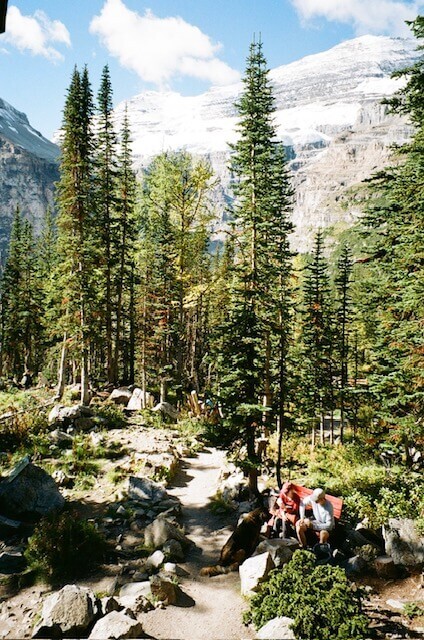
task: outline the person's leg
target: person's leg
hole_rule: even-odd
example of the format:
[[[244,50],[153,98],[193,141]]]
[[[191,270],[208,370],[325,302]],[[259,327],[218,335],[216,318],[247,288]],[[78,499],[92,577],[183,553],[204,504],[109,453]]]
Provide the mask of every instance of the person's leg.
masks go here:
[[[327,543],[329,539],[329,531],[325,530],[321,530],[320,533],[320,543],[323,544]]]
[[[299,542],[301,547],[306,548],[307,546],[306,535],[307,525],[303,523],[299,520],[296,524],[296,531]]]

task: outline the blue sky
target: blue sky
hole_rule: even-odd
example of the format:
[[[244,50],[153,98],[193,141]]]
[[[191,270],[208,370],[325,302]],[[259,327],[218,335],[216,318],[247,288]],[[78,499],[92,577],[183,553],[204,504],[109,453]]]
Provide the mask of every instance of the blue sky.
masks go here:
[[[74,65],[80,68],[87,63],[95,94],[98,88],[102,68],[108,63],[111,73],[115,104],[147,89],[177,91],[186,95],[195,95],[215,84],[229,84],[237,80],[243,72],[248,48],[254,34],[261,35],[268,64],[272,68],[327,49],[347,39],[368,33],[380,35],[405,36],[410,35],[404,21],[424,12],[424,0],[149,0],[10,0],[5,34],[0,36],[0,97],[27,114],[32,125],[48,138],[60,127],[64,99]]]

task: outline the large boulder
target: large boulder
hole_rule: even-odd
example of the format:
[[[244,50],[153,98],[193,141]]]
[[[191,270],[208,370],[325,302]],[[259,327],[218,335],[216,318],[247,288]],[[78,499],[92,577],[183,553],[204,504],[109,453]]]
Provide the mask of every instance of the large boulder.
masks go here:
[[[41,619],[33,631],[33,638],[38,638],[59,637],[68,638],[85,637],[91,626],[98,616],[100,609],[100,603],[94,594],[90,589],[74,585],[66,585],[59,591],[47,597],[43,604],[42,615]]]
[[[51,425],[59,425],[63,427],[67,427],[75,424],[76,421],[82,418],[90,418],[94,415],[93,410],[86,406],[80,404],[69,406],[58,404],[53,407],[48,416],[48,423]]]
[[[119,595],[120,601],[121,603],[122,598],[136,598],[142,596],[147,598],[151,598],[151,586],[149,581],[145,581],[141,582],[134,582],[125,584],[121,587]]]
[[[143,405],[143,392],[141,388],[136,387],[133,391],[130,399],[126,407],[127,411],[140,411],[144,408],[152,408],[154,405],[154,398],[150,393],[146,391]]]
[[[178,410],[171,404],[167,402],[161,402],[153,407],[153,411],[161,414],[163,418],[168,418],[173,421],[177,420],[179,415]]]
[[[144,633],[143,628],[141,623],[123,612],[112,611],[96,623],[89,637],[89,640],[119,640],[139,638],[144,638],[148,637]]]
[[[276,567],[269,551],[247,559],[239,568],[241,584],[241,591],[242,595],[249,596],[258,591],[260,585],[267,577],[270,571]]]
[[[119,387],[121,388],[114,389],[109,397],[110,401],[116,404],[122,405],[126,407],[131,399],[132,393],[127,387]]]
[[[270,553],[276,567],[280,567],[290,561],[295,549],[299,547],[299,543],[287,544],[285,540],[281,539],[266,539],[261,541],[255,551],[254,556],[259,555],[266,552]]]
[[[162,546],[162,550],[166,558],[166,559],[178,562],[184,560],[185,554],[183,549],[181,543],[174,539],[170,539]]]
[[[5,551],[0,553],[0,574],[8,574],[19,573],[25,568],[27,563],[25,558],[21,552],[11,552]]]
[[[43,516],[55,511],[60,511],[65,504],[65,500],[59,491],[55,482],[44,470],[30,462],[27,457],[20,461],[7,477],[0,482],[0,508],[6,513],[21,516]]]
[[[162,547],[168,540],[177,540],[183,545],[189,546],[193,543],[174,525],[165,518],[160,516],[145,528],[144,537],[144,542],[147,547],[157,549]]]
[[[154,504],[163,502],[167,497],[166,491],[160,484],[146,478],[131,476],[128,481],[128,497],[134,501],[145,502],[150,502]]]
[[[383,526],[383,534],[385,542],[386,553],[392,557],[395,564],[410,567],[419,567],[424,565],[424,536],[420,534],[413,519],[390,519],[388,525]]]
[[[288,617],[278,617],[271,620],[258,630],[256,636],[257,640],[295,640],[295,636],[289,625],[293,625],[294,620]]]

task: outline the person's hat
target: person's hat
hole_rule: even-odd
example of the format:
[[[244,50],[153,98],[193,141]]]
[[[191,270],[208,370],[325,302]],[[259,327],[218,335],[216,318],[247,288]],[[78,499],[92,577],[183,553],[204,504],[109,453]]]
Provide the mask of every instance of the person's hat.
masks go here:
[[[286,494],[293,488],[293,484],[290,482],[285,482],[282,487],[282,491],[285,495]]]
[[[324,497],[325,497],[325,493],[323,489],[319,488],[316,488],[312,493],[310,497],[313,502],[319,502],[317,501]]]

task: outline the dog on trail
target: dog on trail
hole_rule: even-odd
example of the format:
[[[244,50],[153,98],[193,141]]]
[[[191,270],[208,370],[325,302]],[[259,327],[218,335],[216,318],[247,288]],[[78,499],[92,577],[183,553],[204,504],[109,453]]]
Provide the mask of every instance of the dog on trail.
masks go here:
[[[215,565],[205,567],[201,569],[200,575],[211,577],[217,575],[236,571],[246,558],[250,557],[258,544],[261,527],[271,517],[267,508],[260,507],[250,512],[249,512],[239,524],[224,545],[221,551],[219,563]]]

